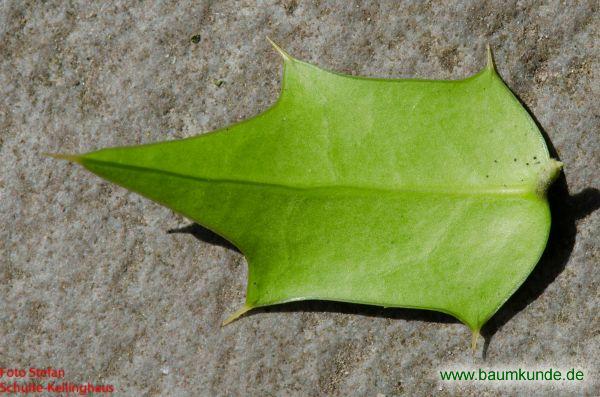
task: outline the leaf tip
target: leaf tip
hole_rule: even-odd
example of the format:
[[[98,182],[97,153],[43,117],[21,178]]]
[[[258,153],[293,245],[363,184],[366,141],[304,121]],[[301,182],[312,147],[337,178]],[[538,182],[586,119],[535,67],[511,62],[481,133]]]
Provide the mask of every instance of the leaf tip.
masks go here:
[[[493,72],[496,72],[496,68],[493,53],[490,45],[489,42],[486,46],[487,60],[486,66],[486,70]]]
[[[272,40],[267,36],[266,37],[267,41],[269,42],[285,61],[289,61],[293,59],[290,55]]]
[[[563,163],[557,160],[550,158],[548,162],[543,166],[539,172],[537,180],[536,192],[540,197],[544,197],[549,187],[559,175],[564,165]]]
[[[475,354],[476,348],[477,348],[477,344],[480,334],[479,330],[477,329],[472,329],[472,333],[471,348],[473,354]]]
[[[233,322],[252,309],[253,307],[246,304],[244,304],[241,308],[237,310],[233,313],[225,320],[222,322],[222,326],[225,326]]]
[[[58,153],[49,153],[44,152],[42,155],[53,158],[81,164],[81,156],[79,155],[66,154]]]

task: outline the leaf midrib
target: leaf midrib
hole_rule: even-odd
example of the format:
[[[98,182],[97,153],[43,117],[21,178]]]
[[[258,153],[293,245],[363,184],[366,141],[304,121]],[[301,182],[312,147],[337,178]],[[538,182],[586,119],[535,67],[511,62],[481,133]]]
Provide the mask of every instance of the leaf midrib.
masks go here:
[[[514,196],[521,197],[535,195],[535,191],[531,185],[473,186],[458,187],[454,186],[402,186],[386,188],[371,186],[325,185],[302,186],[258,181],[218,178],[209,178],[190,175],[164,170],[114,162],[83,158],[80,159],[81,164],[92,163],[115,168],[152,173],[189,180],[202,183],[214,183],[238,185],[243,185],[260,188],[267,188],[317,193],[342,194],[346,192],[367,192],[381,194],[432,194],[454,196],[475,196],[479,195],[492,196]]]

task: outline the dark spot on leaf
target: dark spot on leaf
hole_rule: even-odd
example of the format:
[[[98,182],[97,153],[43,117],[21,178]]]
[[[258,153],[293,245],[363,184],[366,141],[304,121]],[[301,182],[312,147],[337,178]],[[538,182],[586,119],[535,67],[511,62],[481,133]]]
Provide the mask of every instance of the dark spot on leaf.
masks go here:
[[[517,160],[517,158],[514,158],[514,162],[518,161]]]

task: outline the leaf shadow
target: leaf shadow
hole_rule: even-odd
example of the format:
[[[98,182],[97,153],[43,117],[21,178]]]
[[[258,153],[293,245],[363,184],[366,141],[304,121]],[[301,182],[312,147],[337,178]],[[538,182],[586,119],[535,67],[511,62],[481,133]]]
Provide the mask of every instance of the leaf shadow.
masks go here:
[[[282,312],[293,312],[332,313],[353,314],[368,317],[373,317],[395,319],[400,319],[410,321],[414,320],[419,321],[441,323],[460,323],[457,319],[447,314],[430,310],[384,307],[364,304],[319,300],[303,300],[253,309],[244,316],[251,316],[259,313]]]
[[[482,357],[486,358],[488,349],[492,338],[506,323],[540,296],[545,290],[558,276],[564,269],[570,257],[576,241],[576,221],[583,218],[600,207],[600,190],[593,188],[587,188],[576,194],[570,195],[568,191],[565,175],[563,173],[550,189],[548,196],[552,217],[551,231],[545,251],[532,272],[518,289],[504,304],[499,310],[486,324],[480,332],[485,339]]]
[[[565,268],[575,245],[577,232],[577,221],[584,218],[600,207],[600,190],[591,187],[585,188],[574,194],[570,194],[566,178],[565,168],[558,178],[550,187],[548,193],[548,199],[552,218],[549,238],[542,256],[533,270],[524,282],[485,325],[480,332],[485,340],[483,350],[483,358],[486,358],[492,337],[512,318],[540,296]],[[526,110],[543,136],[551,157],[561,160],[547,133],[526,103],[513,91],[514,96]]]
[[[189,234],[201,241],[214,245],[220,246],[234,251],[240,253],[239,249],[227,240],[219,235],[204,227],[196,223],[192,223],[185,226],[178,228],[171,229],[167,230],[167,234]]]

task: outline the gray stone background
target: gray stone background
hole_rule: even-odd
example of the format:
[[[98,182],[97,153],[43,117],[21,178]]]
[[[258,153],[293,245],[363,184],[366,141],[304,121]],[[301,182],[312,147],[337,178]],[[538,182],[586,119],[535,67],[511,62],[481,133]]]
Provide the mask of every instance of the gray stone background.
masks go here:
[[[65,369],[67,381],[115,384],[117,396],[310,395],[366,396],[387,395],[600,395],[596,371],[600,349],[598,249],[599,125],[599,7],[597,1],[491,1],[403,2],[289,1],[155,1],[18,1],[0,0],[0,367],[52,366]],[[469,347],[470,335],[467,327],[434,313],[319,302],[300,303],[256,312],[222,329],[220,322],[244,302],[246,267],[244,257],[169,210],[105,182],[74,165],[41,156],[42,152],[83,152],[106,146],[134,144],[192,136],[255,115],[274,103],[279,92],[281,61],[264,38],[268,35],[297,57],[343,73],[382,77],[463,78],[484,67],[486,42],[492,44],[500,74],[537,118],[566,168],[551,194],[554,220],[550,246],[532,276],[489,324],[486,343],[473,358]],[[583,368],[587,382],[572,385],[439,383],[437,370],[467,367]]]

